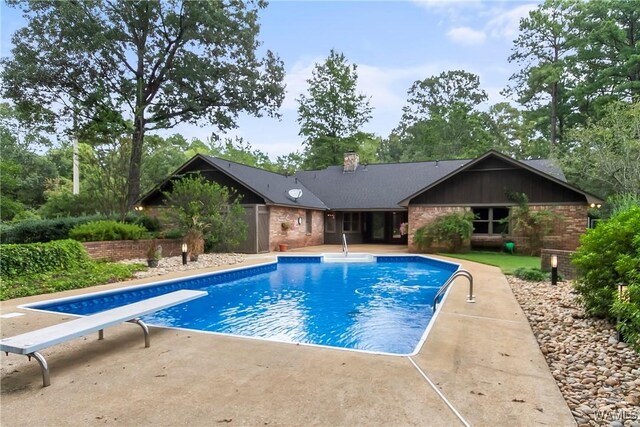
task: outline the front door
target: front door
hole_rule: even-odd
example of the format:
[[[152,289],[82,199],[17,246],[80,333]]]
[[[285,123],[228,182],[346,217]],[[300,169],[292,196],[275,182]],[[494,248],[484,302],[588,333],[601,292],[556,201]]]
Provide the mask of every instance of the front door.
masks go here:
[[[376,241],[380,242],[385,240],[385,216],[386,216],[385,212],[374,212],[372,215],[372,222],[371,237],[372,241]]]

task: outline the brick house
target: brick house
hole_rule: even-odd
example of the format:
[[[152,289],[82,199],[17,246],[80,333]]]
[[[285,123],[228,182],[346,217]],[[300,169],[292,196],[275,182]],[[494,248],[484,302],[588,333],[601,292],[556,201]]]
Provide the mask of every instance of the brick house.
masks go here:
[[[209,156],[197,155],[180,168],[170,177],[139,201],[144,208],[162,205],[162,192],[170,188],[171,180],[189,173],[198,172],[208,179],[234,189],[241,195],[249,228],[249,236],[240,251],[254,253],[276,250],[282,242],[293,248],[321,244],[339,244],[344,233],[349,243],[379,243],[408,245],[410,251],[416,250],[412,243],[413,231],[445,213],[462,209],[472,210],[476,216],[471,244],[474,248],[501,247],[506,238],[515,241],[517,247],[527,246],[527,242],[510,232],[508,220],[513,203],[507,196],[510,192],[526,193],[531,209],[549,209],[558,214],[553,230],[544,242],[547,249],[574,250],[588,223],[587,207],[603,201],[568,183],[559,167],[549,160],[530,160],[518,161],[492,150],[476,159],[361,165],[356,153],[346,153],[344,166],[332,166],[322,170],[300,171],[291,177]]]

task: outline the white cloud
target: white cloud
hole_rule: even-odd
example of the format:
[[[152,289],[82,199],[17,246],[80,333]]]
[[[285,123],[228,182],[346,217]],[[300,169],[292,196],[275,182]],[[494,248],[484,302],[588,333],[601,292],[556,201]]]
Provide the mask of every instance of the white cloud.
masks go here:
[[[466,46],[470,46],[479,45],[483,44],[486,39],[486,35],[484,31],[480,31],[467,27],[456,27],[451,29],[447,33],[447,37],[454,42]]]
[[[490,11],[492,17],[487,23],[485,29],[492,38],[513,40],[518,35],[520,19],[529,15],[529,12],[538,6],[534,3],[524,4],[508,10],[496,8]]]

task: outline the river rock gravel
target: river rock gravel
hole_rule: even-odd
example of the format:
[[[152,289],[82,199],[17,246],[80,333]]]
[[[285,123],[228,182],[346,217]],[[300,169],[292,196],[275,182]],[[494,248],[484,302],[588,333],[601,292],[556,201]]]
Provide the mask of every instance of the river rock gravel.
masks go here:
[[[173,272],[186,271],[218,266],[232,266],[240,263],[245,260],[245,255],[232,253],[212,253],[210,254],[200,254],[197,261],[188,261],[187,265],[182,265],[182,256],[172,257],[165,257],[159,260],[158,266],[153,268],[149,268],[145,271],[141,271],[134,273],[134,278],[143,278],[164,275]],[[147,264],[146,259],[130,259],[119,262],[129,264],[136,263]]]
[[[510,276],[508,280],[515,296],[526,315],[552,373],[579,427],[591,426],[640,427],[640,356],[626,344],[618,342],[615,327],[606,320],[590,318],[586,316],[572,287],[572,282],[560,282],[556,287],[547,282],[528,282]]]

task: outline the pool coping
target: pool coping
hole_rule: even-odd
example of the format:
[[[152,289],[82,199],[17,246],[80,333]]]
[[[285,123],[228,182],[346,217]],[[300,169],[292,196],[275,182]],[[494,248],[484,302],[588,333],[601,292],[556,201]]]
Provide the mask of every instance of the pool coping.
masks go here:
[[[192,274],[177,278],[166,279],[153,282],[129,286],[111,290],[91,292],[77,296],[64,297],[19,305],[16,308],[32,311],[76,317],[87,317],[83,315],[49,310],[33,306],[51,305],[93,297],[127,292],[132,290],[156,287],[182,281],[186,279],[194,279],[211,276],[222,275],[230,272],[257,269],[264,266],[277,265],[280,258],[300,259],[305,258],[322,258],[328,254],[332,255],[337,253],[331,252],[326,252],[318,255],[281,254],[277,256],[275,261],[227,269],[219,271]],[[447,298],[452,287],[450,285],[445,291],[431,318],[412,352],[408,353],[395,353],[334,346],[302,342],[288,341],[271,338],[258,337],[172,326],[160,325],[144,321],[147,325],[153,327],[223,336],[301,346],[305,346],[355,352],[376,355],[398,357],[409,357],[419,354]],[[452,275],[461,269],[461,265],[457,262],[443,260],[420,254],[393,254],[369,253],[357,252],[363,254],[373,256],[377,263],[377,258],[418,258],[433,261],[437,264],[447,264],[458,267],[452,271]],[[439,287],[444,287],[451,277]]]
[[[45,424],[54,418],[67,425],[88,424],[102,425],[107,419],[132,424],[160,425],[197,424],[205,420],[245,424],[298,425],[425,425],[455,425],[460,422],[426,384],[412,363],[428,374],[434,384],[472,425],[575,425],[575,421],[548,368],[529,326],[504,277],[497,268],[455,259],[475,278],[477,304],[465,304],[466,287],[453,283],[420,353],[410,357],[391,357],[275,343],[190,332],[152,330],[153,344],[149,350],[138,346],[138,334],[125,325],[113,329],[104,341],[78,340],[52,348],[49,356],[54,386],[42,390],[38,365],[22,357],[0,357],[2,372],[1,424],[6,425]],[[27,316],[2,319],[2,336],[10,336],[63,321],[69,316],[29,311]],[[42,295],[1,302],[0,310],[4,313],[17,309],[17,304],[42,300],[52,295]],[[120,289],[121,283],[62,292],[57,295],[79,295],[102,289]],[[280,254],[273,253],[246,260],[248,265]],[[126,286],[157,281],[156,277],[127,282]],[[325,252],[334,248],[306,248],[301,252]],[[171,401],[162,398],[169,392],[175,396]],[[216,266],[205,272],[228,269]],[[184,271],[171,276],[185,276]]]

